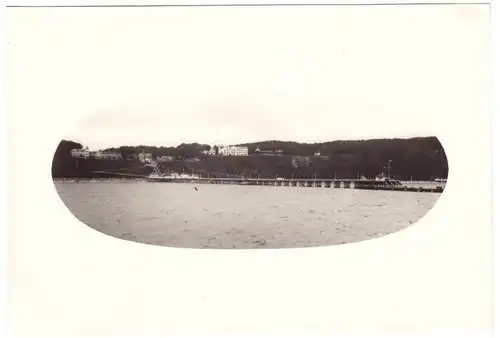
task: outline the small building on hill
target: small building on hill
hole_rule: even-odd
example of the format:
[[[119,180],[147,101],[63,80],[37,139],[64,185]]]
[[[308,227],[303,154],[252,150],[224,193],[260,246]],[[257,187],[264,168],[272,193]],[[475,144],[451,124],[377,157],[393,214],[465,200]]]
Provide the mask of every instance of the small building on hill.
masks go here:
[[[283,155],[283,150],[279,149],[271,150],[261,150],[259,146],[258,145],[254,151],[254,153],[255,153],[259,155],[266,156],[278,156]]]
[[[93,152],[93,157],[98,160],[120,160],[123,158],[122,157],[121,153],[117,152],[111,152],[99,151],[95,151],[97,152]]]
[[[142,152],[138,154],[138,160],[142,163],[151,163],[153,159],[152,153],[148,153]]]
[[[90,151],[89,151],[88,147],[84,147],[86,148],[78,149],[72,149],[71,152],[71,156],[74,158],[79,158],[88,159],[90,155]]]
[[[171,156],[167,156],[165,155],[163,156],[158,156],[157,158],[157,162],[161,163],[166,162],[171,162],[175,160],[175,157]]]

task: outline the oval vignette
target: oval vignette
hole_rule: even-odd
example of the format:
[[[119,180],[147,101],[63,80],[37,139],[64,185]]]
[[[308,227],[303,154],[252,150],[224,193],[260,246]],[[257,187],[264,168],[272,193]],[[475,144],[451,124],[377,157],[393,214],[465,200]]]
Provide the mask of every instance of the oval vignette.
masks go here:
[[[126,146],[104,149],[88,149],[82,144],[68,140],[61,141],[55,152],[52,165],[52,175],[57,192],[66,206],[75,217],[93,229],[116,238],[147,244],[175,247],[220,249],[299,248],[345,244],[377,238],[399,231],[415,223],[433,208],[445,187],[448,174],[448,162],[443,148],[437,137],[417,137],[405,139],[379,139],[359,141],[335,141],[312,145],[288,142],[268,141],[246,144],[248,156],[243,148],[229,148],[193,143],[170,147]]]

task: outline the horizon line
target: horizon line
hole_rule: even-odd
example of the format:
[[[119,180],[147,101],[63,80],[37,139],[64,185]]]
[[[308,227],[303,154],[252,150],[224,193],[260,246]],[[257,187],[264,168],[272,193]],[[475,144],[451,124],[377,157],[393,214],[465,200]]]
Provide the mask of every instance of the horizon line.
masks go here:
[[[292,143],[304,145],[318,145],[326,143],[343,142],[369,141],[382,140],[408,140],[422,138],[438,138],[434,135],[428,135],[426,136],[396,137],[387,137],[371,138],[363,139],[365,138],[347,139],[339,139],[327,141],[305,142],[285,140],[280,140],[272,139],[257,141],[252,141],[233,143],[222,143],[214,142],[216,143],[192,142],[182,142],[175,145],[149,145],[145,144],[127,145],[115,145],[111,146],[99,147],[99,149],[108,149],[124,147],[140,147],[171,148],[175,148],[183,144],[190,145],[195,144],[212,146],[215,145],[225,145],[242,146],[250,144],[255,144],[272,142],[287,143]],[[84,142],[63,138],[60,142],[64,141],[78,143],[85,147],[86,145]]]

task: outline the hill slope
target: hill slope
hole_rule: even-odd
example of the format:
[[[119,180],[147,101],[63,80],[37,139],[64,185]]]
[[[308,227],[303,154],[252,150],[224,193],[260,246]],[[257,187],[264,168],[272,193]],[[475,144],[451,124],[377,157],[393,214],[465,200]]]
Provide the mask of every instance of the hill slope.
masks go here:
[[[437,177],[448,177],[448,164],[444,150],[436,136],[406,139],[383,139],[352,141],[338,141],[312,144],[278,141],[267,141],[244,144],[252,154],[257,146],[262,150],[283,149],[284,156],[262,156],[256,155],[243,157],[204,156],[199,153],[209,146],[202,144],[183,144],[176,147],[125,146],[115,150],[120,150],[124,155],[131,152],[148,151],[155,156],[167,155],[179,157],[177,161],[162,164],[162,170],[198,172],[203,175],[248,175],[264,177],[285,177],[312,178],[315,174],[317,178],[356,178],[359,172],[369,178],[386,171],[388,160],[392,161],[392,175],[402,180],[427,180]],[[76,160],[71,158],[70,150],[81,145],[70,141],[62,141],[56,151],[53,162],[52,173],[53,178],[76,177],[95,177],[94,170],[115,170],[125,168],[127,172],[148,174],[150,169],[137,167],[141,164],[135,161]],[[322,157],[312,156],[318,149]],[[189,161],[193,157],[199,157],[199,162]]]

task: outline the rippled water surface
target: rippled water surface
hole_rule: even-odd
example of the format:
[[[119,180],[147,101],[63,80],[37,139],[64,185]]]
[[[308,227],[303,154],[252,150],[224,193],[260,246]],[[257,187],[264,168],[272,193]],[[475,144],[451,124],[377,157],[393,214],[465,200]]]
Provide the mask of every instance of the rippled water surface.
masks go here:
[[[55,182],[56,189],[66,205],[77,218],[89,226],[103,233],[119,238],[149,244],[179,247],[200,248],[234,248],[238,249],[259,248],[290,248],[340,244],[359,241],[386,235],[407,227],[421,218],[433,207],[439,197],[440,193],[427,193],[321,188],[302,188],[259,186],[217,185],[200,185],[186,184],[135,182]]]

